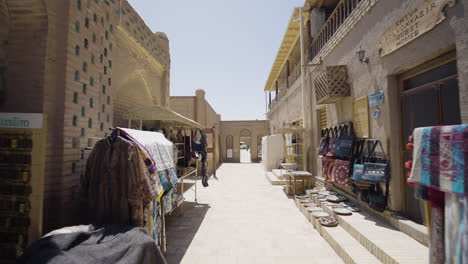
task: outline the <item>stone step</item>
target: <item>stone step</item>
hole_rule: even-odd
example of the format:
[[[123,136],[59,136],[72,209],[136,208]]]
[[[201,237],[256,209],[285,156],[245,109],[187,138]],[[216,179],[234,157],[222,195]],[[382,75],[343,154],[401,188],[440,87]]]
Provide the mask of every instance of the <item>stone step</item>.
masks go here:
[[[349,233],[356,240],[383,263],[389,263],[394,264],[399,263],[403,264],[408,263],[414,264],[421,263],[429,263],[429,249],[425,246],[406,234],[398,230],[391,225],[365,211],[356,212],[349,216],[338,215],[333,212],[332,208],[322,203],[321,207],[327,212],[334,216],[338,221],[341,227]]]
[[[347,232],[340,226],[334,227],[325,227],[320,224],[318,219],[312,216],[300,203],[296,202],[296,204],[303,214],[308,219],[335,251],[342,259],[344,263],[351,264],[376,264],[381,262],[364,247]]]
[[[359,206],[364,209],[375,217],[382,220],[391,225],[396,229],[406,234],[426,246],[430,245],[429,244],[429,236],[427,227],[424,225],[416,223],[399,215],[388,212],[378,212],[374,210],[367,204],[360,200],[337,188],[332,188],[332,189],[342,195],[347,197],[351,202]]]
[[[284,185],[286,184],[286,180],[284,179],[285,178],[281,179],[277,177],[271,172],[266,172],[265,175],[268,181],[273,185]]]
[[[273,169],[272,172],[275,176],[281,179],[284,179],[284,177],[287,171],[283,169]]]

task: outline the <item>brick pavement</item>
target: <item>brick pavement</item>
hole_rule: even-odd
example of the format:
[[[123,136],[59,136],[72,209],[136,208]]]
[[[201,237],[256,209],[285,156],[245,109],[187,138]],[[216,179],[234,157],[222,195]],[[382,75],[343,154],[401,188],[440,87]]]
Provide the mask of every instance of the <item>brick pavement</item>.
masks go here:
[[[270,185],[264,175],[261,164],[223,164],[217,172],[219,180],[210,179],[210,188],[204,188],[198,183],[198,204],[194,204],[194,187],[190,188],[185,194],[186,199],[184,216],[172,216],[167,219],[168,246],[167,259],[169,264],[182,263],[221,263],[225,264],[236,263],[242,264],[255,263],[292,263],[296,264],[307,263],[343,263],[339,257],[296,207],[293,200],[287,198],[281,187]]]

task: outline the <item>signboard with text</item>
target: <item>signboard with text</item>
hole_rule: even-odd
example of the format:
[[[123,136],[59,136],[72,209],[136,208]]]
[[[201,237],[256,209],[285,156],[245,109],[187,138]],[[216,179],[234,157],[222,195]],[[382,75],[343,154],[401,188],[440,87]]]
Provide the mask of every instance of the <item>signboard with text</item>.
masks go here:
[[[409,43],[423,34],[429,31],[446,19],[446,17],[443,10],[446,6],[453,7],[455,3],[455,0],[425,0],[423,3],[417,6],[397,21],[384,32],[382,40],[380,44],[381,56],[385,56],[395,51],[401,47]]]
[[[369,101],[369,107],[377,106],[383,104],[384,100],[384,94],[382,90],[381,90],[377,92],[369,95],[368,99]]]
[[[43,127],[43,114],[39,113],[0,113],[0,128],[24,128],[35,129]]]

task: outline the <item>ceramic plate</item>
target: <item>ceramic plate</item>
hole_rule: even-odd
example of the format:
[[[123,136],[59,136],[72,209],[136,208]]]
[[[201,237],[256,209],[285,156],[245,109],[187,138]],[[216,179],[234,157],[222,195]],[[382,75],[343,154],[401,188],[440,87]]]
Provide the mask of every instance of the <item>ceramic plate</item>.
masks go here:
[[[316,194],[320,192],[317,190],[312,190],[314,189],[310,190],[305,191],[310,194]]]
[[[320,218],[320,222],[323,226],[327,226],[331,227],[339,225],[338,224],[338,223],[335,218],[328,216],[324,216]]]
[[[361,210],[357,207],[354,207],[350,206],[345,208],[349,209],[351,212],[358,212]]]
[[[298,199],[306,199],[309,197],[306,195],[296,195],[295,197]]]
[[[320,207],[309,207],[308,206],[307,211],[312,212],[322,211],[324,210]]]
[[[310,199],[309,198],[301,200],[300,199],[300,203],[310,203],[314,202]]]
[[[336,214],[341,215],[350,215],[352,214],[351,210],[350,210],[346,208],[334,208],[333,210]]]
[[[308,207],[317,207],[317,204],[315,203],[303,203],[303,206]]]
[[[313,212],[311,215],[316,218],[325,217],[329,216],[330,215],[326,212],[322,211],[315,211],[317,212]]]

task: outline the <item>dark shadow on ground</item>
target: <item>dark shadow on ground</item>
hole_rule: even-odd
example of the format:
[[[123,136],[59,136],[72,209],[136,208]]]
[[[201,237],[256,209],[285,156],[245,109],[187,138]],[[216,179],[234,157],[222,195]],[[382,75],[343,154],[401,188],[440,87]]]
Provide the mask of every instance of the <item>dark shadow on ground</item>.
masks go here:
[[[194,238],[207,212],[210,208],[210,204],[203,204],[191,202],[184,202],[184,214],[181,216],[166,216],[166,223],[167,245],[166,259],[168,264],[175,264],[180,263]]]

